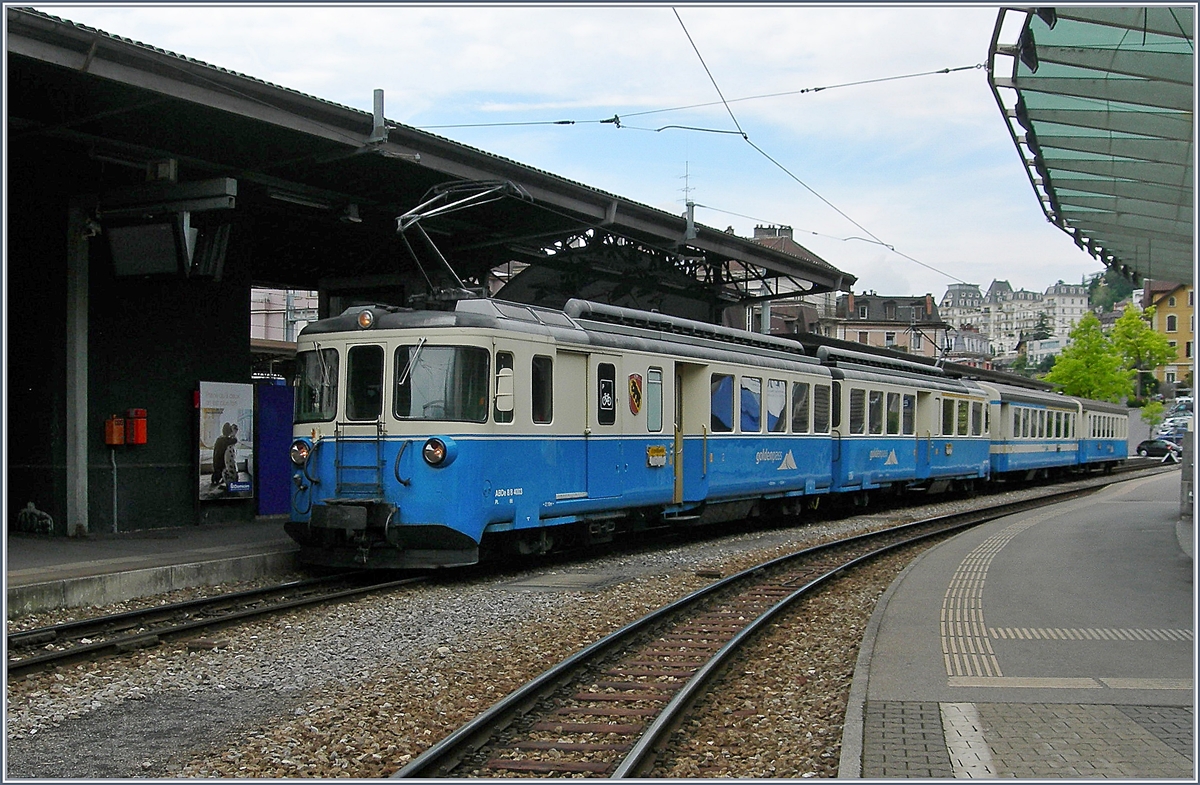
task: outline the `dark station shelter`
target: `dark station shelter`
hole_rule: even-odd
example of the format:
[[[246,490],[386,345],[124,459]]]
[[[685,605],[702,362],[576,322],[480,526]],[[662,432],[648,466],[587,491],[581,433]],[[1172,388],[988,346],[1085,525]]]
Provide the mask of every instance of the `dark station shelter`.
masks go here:
[[[754,301],[803,292],[846,291],[855,279],[815,257],[798,257],[386,119],[382,90],[373,95],[374,112],[356,110],[28,9],[8,8],[6,41],[7,155],[7,514],[10,527],[31,503],[48,533],[75,536],[252,519],[261,512],[255,499],[199,501],[199,400],[203,383],[251,385],[254,360],[250,337],[251,287],[318,290],[323,317],[360,301],[434,307],[472,293],[555,306],[571,295],[718,322]],[[492,273],[499,269],[523,269],[496,293]],[[256,444],[259,484],[275,456]]]

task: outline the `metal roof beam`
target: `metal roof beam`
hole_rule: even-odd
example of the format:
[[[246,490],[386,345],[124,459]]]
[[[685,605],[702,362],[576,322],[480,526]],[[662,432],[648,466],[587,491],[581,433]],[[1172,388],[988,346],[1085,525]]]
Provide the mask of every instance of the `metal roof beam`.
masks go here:
[[[1024,91],[1104,101],[1113,101],[1134,106],[1145,106],[1182,111],[1190,111],[1193,105],[1194,92],[1191,86],[1129,78],[1081,78],[1059,77],[1018,76],[1011,80],[1013,88]]]
[[[1191,86],[1193,61],[1190,55],[1180,53],[1137,50],[1124,50],[1112,48],[1095,48],[1037,45],[1037,56],[1039,63],[1052,63],[1080,68],[1103,73],[1112,73]]]
[[[1194,202],[1191,188],[1178,186],[1174,187],[1122,180],[1082,178],[1059,176],[1054,178],[1054,187],[1062,199],[1065,193],[1071,191],[1106,195],[1173,205],[1179,205],[1190,210]]]
[[[1192,226],[1192,208],[1180,205],[1119,198],[1112,196],[1072,195],[1064,194],[1059,188],[1058,201],[1064,212],[1075,207],[1096,211],[1103,211],[1109,213],[1136,215],[1177,222],[1183,225]]]
[[[1193,157],[1193,146],[1190,142],[1153,139],[1139,139],[1124,137],[1082,136],[1051,136],[1040,134],[1036,137],[1038,146],[1044,150],[1048,149],[1067,150],[1104,156],[1175,165],[1186,165]]]
[[[1058,20],[1068,20],[1155,34],[1176,38],[1191,39],[1193,28],[1193,10],[1189,7],[1099,7],[1085,8],[1068,6],[1055,8]]]
[[[1193,138],[1193,119],[1190,113],[1064,109],[1026,108],[1027,116],[1033,123],[1050,123],[1067,126],[1093,129],[1190,142]]]
[[[1192,182],[1192,168],[1190,164],[1184,167],[1133,161],[1124,161],[1068,158],[1043,156],[1043,160],[1053,179],[1056,170],[1097,175],[1101,176],[1162,185],[1185,187]]]
[[[1120,233],[1141,237],[1160,238],[1167,241],[1182,244],[1187,243],[1191,238],[1190,234],[1177,233],[1178,229],[1185,228],[1175,221],[1154,219],[1125,213],[1120,214],[1064,208],[1061,212],[1063,218],[1090,236],[1095,236],[1094,230],[1100,227]],[[1186,228],[1192,224],[1188,221]]]

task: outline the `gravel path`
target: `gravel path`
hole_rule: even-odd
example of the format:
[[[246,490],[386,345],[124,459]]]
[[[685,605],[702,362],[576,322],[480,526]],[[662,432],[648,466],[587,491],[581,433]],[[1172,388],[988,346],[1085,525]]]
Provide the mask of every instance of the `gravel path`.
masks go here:
[[[7,776],[47,778],[147,777],[385,777],[481,710],[583,646],[637,618],[712,581],[695,572],[717,570],[723,575],[804,546],[907,520],[977,506],[974,500],[950,500],[935,505],[729,537],[646,553],[629,553],[550,569],[562,573],[585,573],[617,580],[598,590],[530,590],[513,585],[534,571],[403,588],[386,595],[302,611],[216,633],[217,649],[190,651],[184,641],[21,679],[7,684]],[[726,678],[737,691],[739,709],[717,700],[691,738],[678,740],[662,776],[835,776],[845,703],[862,633],[877,598],[912,555],[860,571],[758,642],[753,660]],[[991,498],[1005,501],[1034,492],[1018,491]]]

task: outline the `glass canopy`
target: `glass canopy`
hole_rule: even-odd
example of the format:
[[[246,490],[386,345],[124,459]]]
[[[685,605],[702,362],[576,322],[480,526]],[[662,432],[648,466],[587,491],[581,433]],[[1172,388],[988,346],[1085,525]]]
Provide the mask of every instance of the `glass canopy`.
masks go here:
[[[1122,7],[1001,9],[988,56],[992,89],[1045,214],[1092,256],[1136,280],[1148,278],[1192,283],[1194,278],[1194,8],[1188,6]]]

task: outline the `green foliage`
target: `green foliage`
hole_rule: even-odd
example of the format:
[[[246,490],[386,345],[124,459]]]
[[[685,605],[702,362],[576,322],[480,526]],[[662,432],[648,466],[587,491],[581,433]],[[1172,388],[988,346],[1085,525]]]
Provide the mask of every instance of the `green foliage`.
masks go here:
[[[1110,336],[1114,349],[1119,353],[1126,368],[1138,372],[1138,393],[1141,394],[1143,372],[1151,371],[1176,359],[1176,349],[1170,346],[1167,337],[1153,330],[1148,320],[1152,317],[1153,309],[1144,312],[1135,306],[1130,306],[1114,324]]]
[[[1048,315],[1044,311],[1039,313],[1037,322],[1033,330],[1027,337],[1031,340],[1045,340],[1051,337],[1052,333]]]
[[[1163,403],[1156,401],[1150,401],[1143,406],[1141,412],[1141,419],[1149,425],[1152,433],[1156,428],[1164,419],[1165,409]]]
[[[1103,311],[1110,311],[1116,303],[1130,296],[1134,288],[1133,283],[1112,269],[1108,269],[1103,273],[1092,276],[1087,283],[1089,287],[1089,302],[1092,309],[1101,306]]]
[[[1123,359],[1103,331],[1099,319],[1089,311],[1070,333],[1071,344],[1064,349],[1045,378],[1049,382],[1061,386],[1065,394],[1112,402],[1117,402],[1133,392],[1133,372],[1124,365]]]

